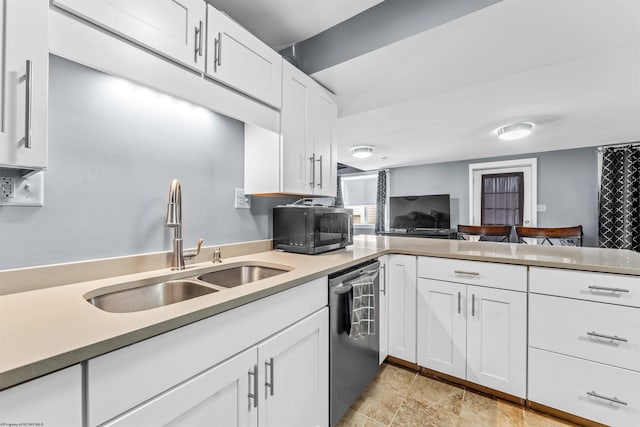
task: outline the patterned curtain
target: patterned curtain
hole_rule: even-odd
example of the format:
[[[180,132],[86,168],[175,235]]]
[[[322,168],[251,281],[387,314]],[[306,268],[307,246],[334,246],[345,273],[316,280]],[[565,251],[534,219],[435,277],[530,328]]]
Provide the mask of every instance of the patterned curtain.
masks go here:
[[[387,170],[382,170],[378,172],[377,196],[376,207],[376,216],[375,233],[377,234],[385,231],[385,217],[387,194]]]
[[[334,206],[337,207],[344,207],[344,203],[342,193],[342,182],[341,176],[337,176],[337,189],[336,196],[334,202]]]
[[[614,147],[607,147],[603,148],[602,175],[600,201],[599,230],[600,247],[609,248],[629,249],[640,252],[640,146],[636,146]]]

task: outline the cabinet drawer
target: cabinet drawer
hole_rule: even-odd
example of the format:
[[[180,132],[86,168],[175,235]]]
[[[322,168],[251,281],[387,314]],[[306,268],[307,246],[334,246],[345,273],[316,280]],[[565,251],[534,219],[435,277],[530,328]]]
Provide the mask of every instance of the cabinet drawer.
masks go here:
[[[640,373],[532,348],[529,348],[529,400],[608,425],[623,427],[637,426],[640,419]],[[611,401],[615,398],[621,403]],[[592,394],[603,396],[598,398]]]
[[[529,274],[530,282],[530,292],[568,297],[594,301],[640,307],[640,277],[607,273],[601,273],[545,268],[532,267]]]
[[[424,257],[418,257],[418,277],[498,288],[520,291],[527,291],[527,267],[523,266],[464,260]]]
[[[327,305],[327,278],[323,277],[307,283],[143,341],[88,361],[88,386],[87,405],[89,425],[98,425],[122,413],[238,353]]]
[[[535,347],[633,370],[640,371],[640,309],[543,295],[530,294],[529,299],[530,306],[529,345]],[[606,336],[617,337],[617,339],[606,338]]]

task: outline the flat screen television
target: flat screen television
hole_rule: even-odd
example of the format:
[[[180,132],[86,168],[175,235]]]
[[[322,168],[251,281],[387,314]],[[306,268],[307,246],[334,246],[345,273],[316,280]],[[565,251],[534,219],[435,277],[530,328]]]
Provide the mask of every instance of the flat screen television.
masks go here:
[[[389,198],[389,223],[390,231],[395,232],[406,232],[450,229],[450,194],[442,194],[440,195],[401,196]]]

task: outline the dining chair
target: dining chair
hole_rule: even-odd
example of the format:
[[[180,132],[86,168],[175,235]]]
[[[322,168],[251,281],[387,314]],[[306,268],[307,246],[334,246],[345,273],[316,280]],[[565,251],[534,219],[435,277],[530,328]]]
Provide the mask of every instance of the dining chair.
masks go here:
[[[583,233],[581,224],[576,226],[568,227],[516,227],[516,233],[519,243],[527,243],[526,238],[538,239],[541,245],[547,243],[554,246],[554,241],[562,246],[582,246],[582,241]]]
[[[458,240],[469,240],[467,236],[480,236],[478,241],[486,241],[509,242],[512,229],[512,226],[506,225],[483,225],[479,226],[465,225],[458,225]]]

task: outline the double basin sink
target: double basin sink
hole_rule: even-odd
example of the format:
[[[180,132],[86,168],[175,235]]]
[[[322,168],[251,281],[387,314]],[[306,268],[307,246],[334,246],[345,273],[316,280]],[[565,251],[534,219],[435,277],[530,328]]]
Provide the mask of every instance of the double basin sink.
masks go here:
[[[196,276],[173,280],[159,282],[106,293],[87,298],[89,303],[105,311],[115,313],[124,313],[141,311],[164,306],[246,284],[285,273],[292,269],[285,266],[277,267],[255,264],[239,265],[200,274]]]

